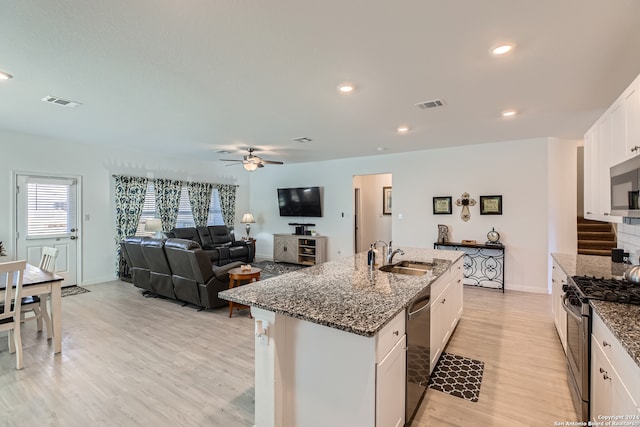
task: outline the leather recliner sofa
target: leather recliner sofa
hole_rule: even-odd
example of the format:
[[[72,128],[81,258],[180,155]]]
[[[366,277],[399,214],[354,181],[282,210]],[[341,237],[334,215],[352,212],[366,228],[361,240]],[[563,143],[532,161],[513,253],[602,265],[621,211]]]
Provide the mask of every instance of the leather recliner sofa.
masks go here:
[[[199,244],[191,240],[177,239],[169,239],[165,241],[148,237],[131,236],[124,239],[122,247],[126,252],[122,255],[130,261],[133,281],[134,285],[147,291],[164,297],[186,302],[205,308],[214,308],[227,306],[228,302],[217,297],[218,292],[227,289],[229,285],[228,270],[241,266],[242,262],[234,262],[221,266],[213,266],[208,256],[201,248]]]
[[[249,242],[235,240],[234,232],[225,226],[205,226],[207,227],[187,228],[175,228],[166,235],[171,238],[177,238],[191,240],[197,242],[209,257],[212,263],[219,266],[224,265],[231,262],[240,261],[244,263],[251,263],[254,259],[254,246]]]

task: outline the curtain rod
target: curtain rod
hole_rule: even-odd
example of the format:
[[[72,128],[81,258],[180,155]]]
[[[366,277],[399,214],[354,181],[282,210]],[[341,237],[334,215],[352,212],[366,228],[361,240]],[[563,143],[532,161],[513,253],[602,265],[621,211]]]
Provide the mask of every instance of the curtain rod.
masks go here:
[[[156,180],[156,178],[151,178],[142,177],[136,176],[120,175],[112,174],[112,177],[124,176],[134,178],[146,178],[148,181],[155,182]],[[209,184],[216,185],[232,185],[238,187],[240,186],[236,184],[225,184],[215,183],[211,183]],[[181,181],[189,183],[192,182],[199,182],[197,181],[185,181],[181,180]],[[157,178],[157,179],[164,179],[162,178]]]

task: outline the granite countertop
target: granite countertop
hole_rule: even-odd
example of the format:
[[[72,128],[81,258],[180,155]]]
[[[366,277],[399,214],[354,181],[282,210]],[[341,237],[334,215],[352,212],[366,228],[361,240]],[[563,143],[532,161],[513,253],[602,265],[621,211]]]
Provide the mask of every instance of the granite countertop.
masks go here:
[[[403,260],[416,260],[436,263],[433,271],[422,276],[415,276],[382,272],[376,269],[370,272],[367,262],[367,253],[362,253],[318,265],[218,293],[220,298],[246,305],[256,307],[330,327],[369,337],[373,336],[406,307],[417,294],[448,270],[451,265],[465,254],[460,251],[453,251],[402,247],[406,255],[395,255],[394,263]]]
[[[640,306],[636,305],[617,303],[605,301],[590,300],[590,304],[635,362],[640,367]],[[590,276],[620,279],[629,265],[621,263],[615,263],[611,261],[610,257],[587,255],[553,253],[552,257],[556,260],[565,273],[570,276]]]
[[[602,301],[592,300],[590,303],[592,307],[603,320],[606,325],[612,332],[640,368],[640,306],[636,305],[624,304]]]
[[[610,257],[602,256],[556,253],[551,253],[552,257],[556,260],[566,274],[570,276],[591,276],[609,279],[614,278],[621,279],[629,264],[617,263],[612,262]]]

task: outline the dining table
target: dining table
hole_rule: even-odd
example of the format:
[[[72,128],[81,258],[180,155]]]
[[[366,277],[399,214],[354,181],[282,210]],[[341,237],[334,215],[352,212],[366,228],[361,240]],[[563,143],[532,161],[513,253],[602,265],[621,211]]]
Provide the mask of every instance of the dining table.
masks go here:
[[[60,276],[42,269],[36,266],[27,263],[24,273],[23,278],[22,297],[35,296],[40,296],[40,305],[43,313],[47,313],[46,307],[47,295],[50,295],[51,305],[50,313],[52,322],[52,337],[54,348],[54,353],[61,353],[62,347],[62,324],[61,313],[62,309],[61,300],[61,293],[62,283],[64,278]],[[5,284],[0,284],[0,300],[4,298],[5,288]]]

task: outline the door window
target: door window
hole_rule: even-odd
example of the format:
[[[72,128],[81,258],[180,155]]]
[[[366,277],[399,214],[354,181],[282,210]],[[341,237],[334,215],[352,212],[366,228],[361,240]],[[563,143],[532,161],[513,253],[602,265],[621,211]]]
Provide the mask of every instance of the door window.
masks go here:
[[[75,209],[71,202],[70,194],[73,181],[69,180],[55,180],[49,179],[42,181],[32,178],[27,181],[27,238],[36,238],[62,236],[68,236],[70,233],[70,226],[73,222],[72,216]]]

